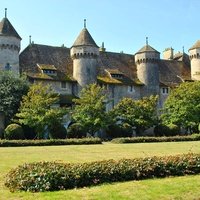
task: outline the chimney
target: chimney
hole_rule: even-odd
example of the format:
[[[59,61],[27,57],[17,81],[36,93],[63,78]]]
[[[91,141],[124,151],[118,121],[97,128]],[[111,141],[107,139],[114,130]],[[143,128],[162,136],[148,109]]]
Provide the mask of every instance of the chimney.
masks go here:
[[[173,51],[175,50],[171,47],[170,48],[166,48],[163,52],[163,59],[168,60],[172,60],[174,55]]]

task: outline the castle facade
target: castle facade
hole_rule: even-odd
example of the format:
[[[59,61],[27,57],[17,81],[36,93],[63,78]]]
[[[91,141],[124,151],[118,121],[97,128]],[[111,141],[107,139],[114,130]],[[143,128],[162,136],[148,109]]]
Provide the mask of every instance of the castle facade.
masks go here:
[[[163,53],[163,58],[160,58],[160,53],[148,44],[148,40],[146,40],[146,44],[137,52],[133,55],[129,54],[112,52],[107,52],[103,44],[99,48],[84,24],[84,26],[71,48],[63,47],[56,47],[45,45],[31,43],[19,54],[21,38],[5,15],[0,23],[0,69],[13,71],[15,74],[26,73],[29,81],[33,83],[41,82],[45,84],[50,84],[56,92],[60,94],[60,106],[71,105],[72,99],[78,96],[81,89],[88,84],[93,83],[97,83],[105,87],[109,96],[110,102],[107,106],[108,110],[114,107],[122,98],[127,97],[135,99],[139,99],[145,96],[154,95],[159,95],[159,107],[162,107],[165,100],[170,93],[170,89],[177,86],[184,81],[189,81],[200,80],[200,41],[197,41],[189,50],[189,56],[184,52],[174,53],[172,48],[165,49]]]

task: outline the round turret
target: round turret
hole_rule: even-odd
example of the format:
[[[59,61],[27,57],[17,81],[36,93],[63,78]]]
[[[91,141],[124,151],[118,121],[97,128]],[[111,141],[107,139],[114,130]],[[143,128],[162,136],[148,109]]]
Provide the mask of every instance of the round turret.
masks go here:
[[[198,40],[189,50],[189,55],[191,62],[191,76],[192,80],[200,80],[200,40]]]
[[[137,76],[140,81],[145,84],[144,85],[143,96],[154,95],[158,94],[159,92],[159,74],[158,61],[160,58],[160,53],[150,46],[147,41],[147,44],[142,48],[135,54],[135,62],[137,66]]]
[[[19,54],[20,48],[21,38],[16,31],[10,22],[7,18],[6,14],[5,16],[0,23],[0,70],[10,70],[14,72],[14,73],[18,75],[19,73]]]
[[[77,81],[80,86],[83,87],[88,84],[95,83],[97,79],[97,58],[99,55],[99,48],[94,41],[87,29],[84,26],[84,28],[81,32],[71,48],[70,53],[73,60],[73,76]]]

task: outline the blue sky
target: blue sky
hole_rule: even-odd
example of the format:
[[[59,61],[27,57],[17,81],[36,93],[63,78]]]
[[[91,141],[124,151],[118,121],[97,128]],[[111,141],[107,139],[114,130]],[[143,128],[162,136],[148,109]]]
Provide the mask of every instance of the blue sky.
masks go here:
[[[56,46],[60,46],[63,44],[70,48],[83,27],[83,20],[87,18],[87,28],[99,47],[104,41],[107,51],[122,52],[132,54],[136,53],[145,43],[146,36],[148,36],[150,45],[162,53],[165,48],[172,47],[177,51],[182,51],[183,45],[186,52],[200,37],[200,27],[199,23],[200,17],[200,0],[109,0],[5,0],[7,1],[0,0],[0,17],[4,18],[4,8],[8,8],[8,18],[22,38],[22,50],[29,44],[29,35],[32,35],[32,39],[35,43]]]

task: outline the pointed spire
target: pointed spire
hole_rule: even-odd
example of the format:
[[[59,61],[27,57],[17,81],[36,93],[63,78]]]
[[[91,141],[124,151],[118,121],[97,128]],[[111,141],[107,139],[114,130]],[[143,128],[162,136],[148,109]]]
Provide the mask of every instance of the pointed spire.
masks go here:
[[[32,42],[31,39],[31,35],[29,35],[29,44],[33,43]]]
[[[15,29],[10,22],[7,17],[7,9],[5,9],[5,17],[1,20],[0,25],[0,35],[11,36],[13,36],[21,40],[21,38],[18,33],[17,33]]]
[[[102,48],[104,48],[104,42],[102,42]]]
[[[148,37],[146,37],[146,45],[148,45]]]
[[[184,55],[184,46],[182,47],[183,53]]]
[[[84,28],[80,33],[79,35],[72,46],[74,47],[77,46],[93,46],[99,48],[96,44],[92,37],[86,28]]]
[[[84,28],[86,28],[86,19],[84,19]]]
[[[5,8],[5,18],[7,18],[7,8]]]
[[[200,40],[196,41],[196,43],[188,50],[199,49],[200,47]]]

